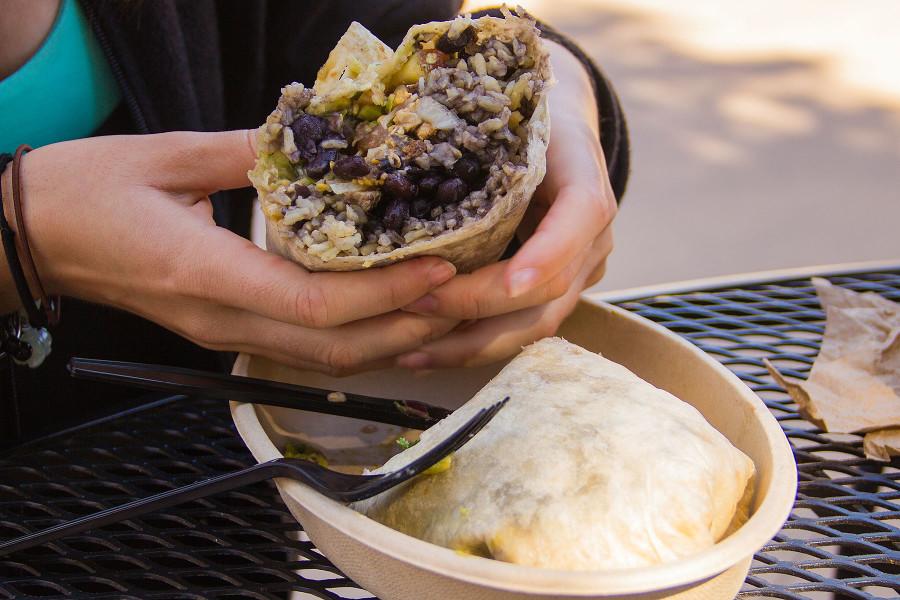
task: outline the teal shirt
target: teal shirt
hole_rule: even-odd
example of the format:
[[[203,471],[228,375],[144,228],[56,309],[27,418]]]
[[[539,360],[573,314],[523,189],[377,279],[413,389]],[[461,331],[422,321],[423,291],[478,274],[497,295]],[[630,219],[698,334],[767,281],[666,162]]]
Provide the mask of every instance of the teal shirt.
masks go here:
[[[36,53],[19,69],[0,82],[0,152],[11,152],[19,145],[24,143],[33,147],[90,136],[109,117],[120,101],[120,92],[106,59],[77,0],[61,0],[60,9],[50,32]]]

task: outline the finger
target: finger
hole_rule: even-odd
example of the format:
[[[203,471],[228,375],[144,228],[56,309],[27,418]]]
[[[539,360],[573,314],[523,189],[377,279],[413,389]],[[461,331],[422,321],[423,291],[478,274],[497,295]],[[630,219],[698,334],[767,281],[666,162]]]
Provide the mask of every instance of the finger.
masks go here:
[[[579,294],[574,291],[548,304],[480,321],[469,327],[457,330],[433,342],[424,345],[417,350],[398,357],[396,361],[397,366],[413,369],[460,367],[469,367],[493,363],[518,353],[524,345],[555,333],[563,319],[573,310]]]
[[[585,280],[585,288],[588,288],[600,282],[605,275],[607,267],[605,258],[597,266]]]
[[[254,143],[255,137],[253,130],[235,130],[220,132],[173,132],[146,136],[148,147],[156,159],[158,173],[149,175],[160,188],[175,191],[195,191],[208,194],[219,190],[246,187],[250,185],[246,172],[254,168],[256,156]]]
[[[227,337],[213,342],[219,345],[264,355],[281,363],[337,375],[343,375],[390,365],[389,358],[415,349],[450,332],[458,324],[455,320],[407,314],[395,312],[328,330],[314,330],[288,325],[245,312],[237,312]]]
[[[612,226],[609,226],[594,244],[595,251],[595,255],[599,257],[599,261],[590,272],[585,279],[584,288],[588,288],[596,284],[605,276],[607,265],[607,258],[612,251],[613,245],[613,231]]]
[[[185,261],[179,281],[196,297],[251,311],[276,320],[306,327],[321,328],[331,327],[395,310],[410,303],[453,277],[455,270],[452,264],[436,257],[424,257],[381,268],[350,272],[328,272],[310,273],[302,267],[279,256],[263,251],[250,242],[221,228],[206,227],[194,239],[198,261]]]
[[[559,298],[542,305],[478,321],[466,321],[450,334],[415,351],[397,358],[397,366],[418,369],[461,366],[474,366],[492,363],[518,352],[523,345],[555,333],[563,319],[573,310],[588,277],[604,267],[606,258],[612,247],[612,228],[608,227],[593,244],[583,269],[578,274],[566,294]]]
[[[517,297],[553,279],[574,260],[577,255],[590,245],[611,220],[612,215],[605,201],[597,193],[583,187],[572,185],[560,189],[553,203],[533,234],[510,261],[506,276],[505,287],[510,297]]]
[[[486,266],[470,274],[458,275],[448,282],[404,308],[407,311],[456,318],[462,320],[487,318],[550,302],[566,294],[570,289],[581,271],[591,249],[586,247],[549,281],[514,298],[510,298],[503,285],[508,266],[508,261]]]
[[[457,318],[463,320],[488,318],[549,302],[564,295],[577,283],[581,289],[599,281],[605,271],[605,260],[613,248],[612,224],[610,224],[591,245],[579,254],[555,277],[548,282],[520,296],[510,299],[502,287],[502,278],[507,268],[507,263],[498,263],[484,267],[473,273],[460,275],[403,309],[412,312]]]
[[[578,117],[565,112],[555,116],[547,156],[547,173],[526,216],[522,231],[534,232],[512,259],[507,276],[506,287],[511,297],[521,294],[553,278],[569,261],[573,255],[589,244],[612,219],[615,212],[615,201],[609,184],[598,136]]]
[[[213,208],[212,203],[208,196],[204,196],[187,207],[189,212],[199,218],[204,223],[214,224],[213,215]]]
[[[341,377],[374,370],[383,370],[394,366],[391,358],[385,358],[368,363],[361,364],[352,369],[342,370],[318,363],[299,359],[295,356],[281,352],[276,349],[255,345],[251,345],[235,350],[236,351],[264,357],[274,362],[288,366],[295,369],[310,371]]]

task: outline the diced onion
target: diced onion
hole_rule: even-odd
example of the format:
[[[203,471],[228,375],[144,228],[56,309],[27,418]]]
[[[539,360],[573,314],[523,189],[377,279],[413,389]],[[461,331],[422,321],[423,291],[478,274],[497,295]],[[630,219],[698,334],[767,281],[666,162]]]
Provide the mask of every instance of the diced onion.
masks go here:
[[[354,182],[343,182],[335,180],[329,182],[329,185],[332,191],[336,194],[342,194],[352,192],[368,191],[371,188]]]
[[[460,123],[460,119],[444,106],[432,98],[428,97],[423,97],[418,100],[416,113],[425,121],[431,124],[435,129],[442,130],[451,130],[456,128]]]

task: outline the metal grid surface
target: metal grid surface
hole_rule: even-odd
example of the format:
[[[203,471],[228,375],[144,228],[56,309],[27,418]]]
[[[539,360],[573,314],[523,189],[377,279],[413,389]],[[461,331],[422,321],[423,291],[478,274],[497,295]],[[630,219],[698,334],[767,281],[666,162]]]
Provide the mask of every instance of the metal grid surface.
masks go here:
[[[864,460],[859,436],[825,434],[799,418],[791,401],[770,379],[760,360],[767,356],[787,375],[805,377],[816,353],[823,329],[823,317],[809,279],[627,301],[621,305],[682,334],[728,366],[761,395],[782,425],[796,452],[800,482],[798,499],[790,519],[781,532],[759,552],[739,598],[834,599],[899,597],[900,589],[900,460],[883,466]],[[168,599],[371,598],[318,553],[289,515],[270,483],[226,493],[0,559],[0,598],[139,598]],[[34,446],[25,447],[0,458],[0,540],[128,500],[245,466],[253,461],[234,431],[226,406],[220,402],[175,400]],[[900,271],[832,277],[833,282],[860,291],[874,291],[900,302]]]
[[[900,460],[884,466],[864,459],[861,436],[825,433],[799,417],[794,403],[769,375],[761,360],[768,357],[784,375],[805,379],[817,353],[824,328],[824,316],[809,278],[740,288],[688,293],[624,302],[621,306],[678,332],[726,365],[761,396],[782,426],[794,450],[799,472],[798,497],[790,518],[780,533],[758,553],[739,598],[897,598],[900,594]],[[833,283],[859,292],[872,291],[900,303],[900,272],[828,277]]]

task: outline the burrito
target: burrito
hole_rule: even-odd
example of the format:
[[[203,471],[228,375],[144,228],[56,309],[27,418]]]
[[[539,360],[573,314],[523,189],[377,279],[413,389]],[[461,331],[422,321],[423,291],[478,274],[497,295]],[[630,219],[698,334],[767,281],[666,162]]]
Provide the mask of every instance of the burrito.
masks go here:
[[[430,475],[422,475],[353,507],[369,517],[401,532],[463,553],[537,567],[567,570],[602,570],[650,566],[670,562],[704,550],[746,521],[752,494],[753,462],[710,425],[694,407],[640,379],[622,366],[558,338],[546,338],[526,348],[469,402],[423,434],[419,442],[393,457],[375,473],[394,471],[411,462],[470,418],[476,411],[509,395],[508,405],[480,432],[450,458],[450,464]]]
[[[549,60],[533,20],[504,11],[504,18],[462,16],[450,21],[413,26],[395,52],[355,21],[331,52],[311,89],[295,82],[284,87],[276,108],[258,130],[258,159],[249,176],[258,193],[266,224],[268,249],[314,270],[357,270],[420,255],[439,255],[455,264],[459,272],[467,272],[498,259],[510,241],[545,170],[545,156],[549,132],[547,94],[551,81]]]

